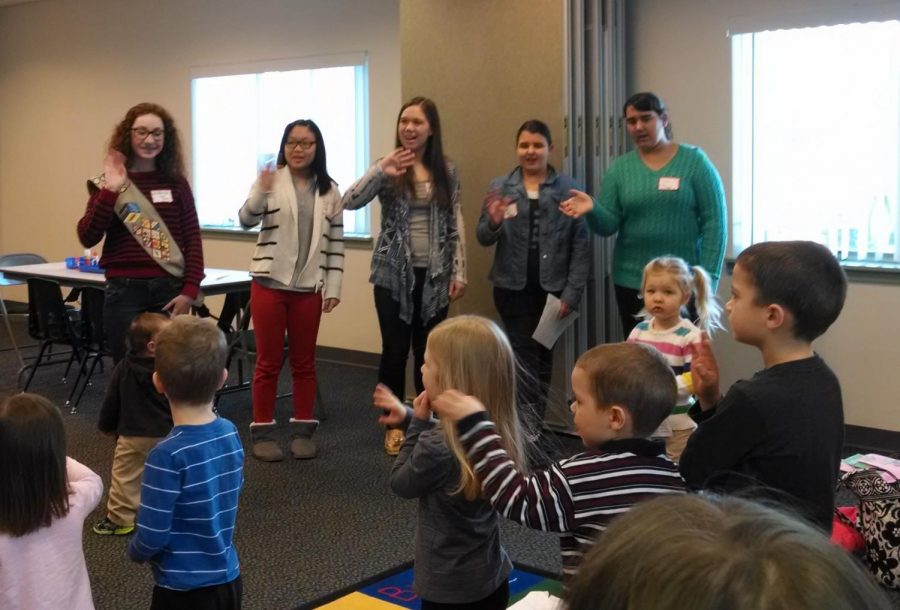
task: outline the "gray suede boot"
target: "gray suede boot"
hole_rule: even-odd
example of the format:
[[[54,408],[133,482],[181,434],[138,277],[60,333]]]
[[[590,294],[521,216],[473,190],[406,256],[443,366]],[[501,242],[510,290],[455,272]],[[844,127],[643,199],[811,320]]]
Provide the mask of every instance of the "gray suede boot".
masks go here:
[[[275,438],[276,423],[274,422],[263,424],[251,423],[250,428],[252,447],[252,455],[259,460],[269,462],[281,461],[285,457],[282,450]]]
[[[316,457],[317,453],[317,448],[314,442],[311,440],[319,424],[319,420],[296,420],[292,418],[289,423],[292,438],[291,447],[291,451],[295,459],[310,459]]]

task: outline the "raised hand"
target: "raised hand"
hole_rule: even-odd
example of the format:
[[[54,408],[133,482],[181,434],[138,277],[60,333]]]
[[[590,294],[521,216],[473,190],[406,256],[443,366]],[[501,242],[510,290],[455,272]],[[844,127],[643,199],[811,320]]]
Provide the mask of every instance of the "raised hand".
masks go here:
[[[486,410],[482,403],[476,397],[466,395],[456,390],[450,389],[440,394],[434,401],[432,405],[434,411],[443,419],[447,419],[451,421],[459,421],[467,416],[477,412]]]
[[[117,192],[125,185],[127,178],[127,171],[125,165],[126,159],[125,155],[114,149],[108,151],[103,163],[104,171],[104,188]]]
[[[691,366],[691,377],[695,393],[700,403],[701,408],[705,410],[715,405],[721,395],[719,385],[719,369],[711,345],[711,341],[707,333],[703,332],[700,341],[689,346],[692,355]]]
[[[514,200],[510,197],[501,196],[500,192],[496,190],[492,190],[485,196],[484,203],[485,208],[491,223],[495,227],[500,225],[504,220],[510,205]]]
[[[406,418],[406,408],[398,398],[383,384],[379,383],[376,386],[373,398],[373,407],[383,410],[383,414],[377,419],[379,423],[389,426],[398,426],[402,425]]]
[[[386,175],[393,178],[403,175],[415,163],[415,154],[410,150],[403,148],[397,148],[379,161],[379,165]]]
[[[562,213],[573,218],[577,218],[591,211],[594,206],[594,200],[587,194],[576,189],[571,189],[570,192],[571,197],[560,204],[559,208]]]
[[[259,178],[259,185],[262,190],[266,192],[271,192],[274,186],[275,170],[268,166],[265,166],[260,169]]]

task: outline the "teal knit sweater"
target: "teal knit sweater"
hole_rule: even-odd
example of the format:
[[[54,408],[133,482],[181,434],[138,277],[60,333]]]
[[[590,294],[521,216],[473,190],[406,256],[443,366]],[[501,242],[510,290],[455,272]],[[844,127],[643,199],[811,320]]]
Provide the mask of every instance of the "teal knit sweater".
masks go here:
[[[585,217],[591,229],[604,237],[617,233],[613,261],[614,284],[640,290],[643,268],[654,257],[666,255],[678,256],[692,265],[702,265],[717,286],[723,262],[727,235],[725,199],[723,185],[717,171],[703,151],[697,147],[681,144],[673,158],[661,169],[653,171],[644,164],[636,150],[614,160],[605,176],[600,195],[595,201],[593,211]],[[660,180],[664,177],[678,178],[678,190],[660,190]]]

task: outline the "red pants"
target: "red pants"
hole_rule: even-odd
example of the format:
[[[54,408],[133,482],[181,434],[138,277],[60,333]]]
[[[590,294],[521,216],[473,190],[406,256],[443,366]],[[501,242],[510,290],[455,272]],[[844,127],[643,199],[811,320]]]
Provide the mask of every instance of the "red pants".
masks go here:
[[[257,356],[252,388],[253,418],[254,423],[273,422],[278,378],[283,364],[284,352],[285,330],[288,337],[288,349],[292,378],[293,418],[307,420],[312,419],[316,388],[315,351],[317,336],[322,310],[322,293],[288,291],[268,288],[255,281],[251,285],[251,315],[256,338]]]

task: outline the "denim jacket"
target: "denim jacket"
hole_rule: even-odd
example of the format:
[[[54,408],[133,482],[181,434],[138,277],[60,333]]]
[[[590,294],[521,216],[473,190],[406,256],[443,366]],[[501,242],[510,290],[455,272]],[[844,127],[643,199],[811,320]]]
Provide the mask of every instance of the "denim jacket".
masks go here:
[[[400,304],[400,318],[408,324],[412,323],[414,307],[412,300],[414,276],[409,230],[409,196],[395,188],[393,183],[376,162],[372,167],[345,192],[341,202],[344,209],[356,210],[364,206],[377,196],[382,205],[381,228],[372,256],[370,283],[391,290],[393,299]],[[431,216],[429,242],[428,265],[421,306],[421,320],[424,325],[449,303],[449,287],[451,280],[466,284],[466,265],[463,218],[461,210],[459,182],[455,166],[448,161],[447,166],[451,195],[451,207],[447,210],[440,209],[434,200],[431,204]]]
[[[570,189],[581,188],[570,176],[558,173],[551,167],[545,182],[540,185],[539,206],[541,213],[539,236],[539,278],[541,287],[548,292],[561,293],[560,299],[574,309],[579,305],[590,267],[590,247],[589,234],[582,218],[574,219],[565,215],[558,209],[561,202],[570,197]],[[489,278],[496,287],[513,290],[523,290],[527,281],[528,243],[530,223],[528,198],[525,190],[521,168],[516,168],[510,174],[493,179],[489,188],[513,199],[517,208],[517,216],[505,219],[497,228],[492,226],[485,206],[482,211],[476,231],[478,242],[484,246],[497,245]]]

